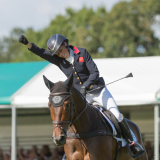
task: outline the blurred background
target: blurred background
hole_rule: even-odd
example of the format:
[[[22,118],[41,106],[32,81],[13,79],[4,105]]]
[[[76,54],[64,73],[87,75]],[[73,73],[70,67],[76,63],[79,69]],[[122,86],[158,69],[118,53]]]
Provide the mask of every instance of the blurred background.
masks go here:
[[[145,70],[145,76],[151,67],[147,68],[148,65],[155,66],[149,73],[153,73],[156,69],[155,75],[159,78],[159,74],[160,38],[160,5],[159,0],[114,0],[110,1],[106,0],[72,0],[62,1],[48,0],[44,1],[40,0],[29,0],[25,1],[17,0],[0,0],[0,83],[0,109],[0,160],[7,160],[11,159],[12,116],[12,95],[48,64],[39,57],[33,54],[30,54],[26,47],[18,42],[18,39],[21,34],[24,34],[30,42],[34,42],[39,47],[47,49],[46,43],[51,35],[58,33],[64,35],[69,39],[69,43],[74,46],[86,48],[94,60],[107,59],[115,65],[123,59],[125,63],[125,58],[137,60],[130,66],[136,66],[136,62],[141,59],[145,60],[147,57],[147,63],[141,68]],[[44,106],[40,108],[17,108],[17,136],[16,134],[17,156],[17,160],[26,159],[37,159],[52,160],[61,159],[64,153],[63,148],[56,148],[53,143],[51,138],[52,134],[52,127],[50,115],[48,108]],[[130,105],[117,103],[121,112],[139,126],[142,133],[142,137],[150,160],[154,160],[154,138],[155,112],[154,108],[158,99],[152,103],[131,105]],[[5,86],[3,82],[14,82],[15,78],[23,64],[26,64],[23,70],[23,74],[19,73],[22,76],[29,76],[18,86],[15,82],[11,85],[15,87],[12,91],[8,84]],[[4,93],[11,99],[5,101],[1,101],[1,96],[3,99]],[[156,85],[157,93],[160,88],[160,84],[157,81]],[[39,69],[33,71],[38,65]],[[127,67],[123,69],[128,72]],[[153,62],[153,58],[158,60]],[[135,73],[139,71],[137,67]],[[31,62],[33,66],[31,67]],[[32,74],[27,74],[32,72]],[[158,125],[159,127],[159,118]]]

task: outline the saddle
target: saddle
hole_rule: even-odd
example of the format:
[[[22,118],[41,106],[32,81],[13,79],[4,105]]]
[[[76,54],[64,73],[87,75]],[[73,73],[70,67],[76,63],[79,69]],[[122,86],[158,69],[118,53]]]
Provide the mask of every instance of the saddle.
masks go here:
[[[122,136],[121,135],[121,129],[119,125],[117,120],[111,111],[107,110],[102,112],[104,112],[104,113],[113,124],[114,125],[117,132],[118,137]]]
[[[109,110],[107,110],[102,106],[97,103],[92,103],[94,104],[89,104],[91,105],[95,108],[99,110],[102,115],[103,120],[107,121],[105,120],[107,120],[106,117],[109,119],[114,126],[116,130],[117,133],[115,133],[117,137],[119,137],[120,138],[122,134],[121,133],[121,129],[116,118],[113,113]],[[112,128],[113,130],[113,127]]]

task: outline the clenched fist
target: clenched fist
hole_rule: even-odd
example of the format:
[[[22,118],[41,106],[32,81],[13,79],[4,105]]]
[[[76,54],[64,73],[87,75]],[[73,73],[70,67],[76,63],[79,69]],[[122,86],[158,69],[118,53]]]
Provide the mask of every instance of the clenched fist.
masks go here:
[[[20,35],[19,40],[19,42],[25,45],[27,45],[29,43],[27,39],[24,35]]]

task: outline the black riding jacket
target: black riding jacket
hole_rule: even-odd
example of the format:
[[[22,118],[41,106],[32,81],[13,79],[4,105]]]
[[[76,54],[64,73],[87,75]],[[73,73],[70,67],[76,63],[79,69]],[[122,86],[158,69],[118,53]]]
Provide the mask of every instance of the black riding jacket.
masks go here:
[[[74,62],[73,64],[69,62],[65,59],[57,56],[56,55],[52,56],[51,55],[46,49],[40,48],[33,43],[31,49],[28,50],[32,51],[35,54],[48,61],[53,64],[57,65],[64,74],[65,74],[68,78],[70,74],[73,73],[73,83],[74,87],[80,91],[81,86],[85,86],[87,90],[88,91],[96,88],[101,86],[105,84],[105,83],[102,77],[99,77],[99,73],[98,69],[96,65],[92,59],[90,55],[85,48],[81,48],[72,46],[71,45],[69,46],[74,52]],[[95,94],[101,91],[103,87],[101,88],[90,92],[91,94]]]

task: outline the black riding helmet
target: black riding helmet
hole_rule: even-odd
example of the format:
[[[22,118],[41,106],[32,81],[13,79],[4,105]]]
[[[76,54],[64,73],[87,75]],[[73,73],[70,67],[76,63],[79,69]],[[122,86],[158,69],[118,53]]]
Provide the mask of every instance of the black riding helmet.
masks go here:
[[[48,41],[47,44],[48,49],[52,56],[55,54],[65,40],[68,44],[68,39],[64,36],[60,34],[55,34],[51,36]]]

